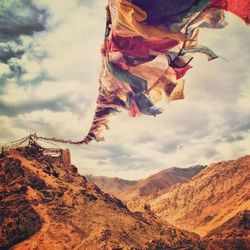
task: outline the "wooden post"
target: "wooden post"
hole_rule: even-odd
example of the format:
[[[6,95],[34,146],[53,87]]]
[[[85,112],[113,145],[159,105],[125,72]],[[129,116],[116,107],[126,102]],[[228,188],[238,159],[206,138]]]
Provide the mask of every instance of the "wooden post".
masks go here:
[[[64,164],[69,167],[71,166],[71,159],[70,150],[66,148],[66,149],[63,150],[62,153],[61,157]]]
[[[4,145],[3,147],[2,145],[1,150],[0,158],[3,158],[4,156]]]

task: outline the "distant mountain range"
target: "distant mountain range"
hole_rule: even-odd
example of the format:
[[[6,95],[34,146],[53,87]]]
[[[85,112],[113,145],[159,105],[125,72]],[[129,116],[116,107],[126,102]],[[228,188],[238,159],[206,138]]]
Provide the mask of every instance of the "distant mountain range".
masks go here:
[[[101,188],[101,189],[118,197],[124,201],[131,201],[136,200],[141,197],[147,196],[151,194],[157,193],[161,193],[167,190],[171,186],[177,183],[181,183],[187,181],[202,170],[205,166],[199,165],[187,168],[180,168],[174,167],[163,170],[159,172],[144,179],[136,181],[130,181],[118,178],[113,178],[101,176],[86,175],[86,178],[91,181],[92,181]]]
[[[245,156],[236,160],[221,162],[209,165],[189,181],[171,187],[167,192],[156,197],[148,201],[148,203],[158,216],[169,223],[186,230],[195,232],[202,236],[204,236],[233,217],[239,212],[250,209],[250,156]]]
[[[77,168],[71,164],[68,150],[62,151],[60,156],[45,155],[43,149],[33,146],[19,148],[6,152],[0,160],[0,249],[35,249],[39,250],[70,249],[114,249],[143,249],[148,250],[185,249],[230,249],[234,250],[243,249],[250,249],[250,207],[249,200],[250,156],[246,156],[236,160],[212,164],[206,167],[198,166],[184,169],[172,168],[164,170],[143,180],[135,181],[128,181],[117,178],[87,176],[88,180],[77,172]],[[112,191],[117,198],[107,193]],[[105,192],[92,182],[96,182]]]
[[[135,185],[138,181],[132,181],[119,178],[115,177],[96,176],[90,175],[85,175],[85,176],[89,181],[93,182],[98,186],[105,192],[109,193],[116,196],[122,191],[126,190],[130,187]]]

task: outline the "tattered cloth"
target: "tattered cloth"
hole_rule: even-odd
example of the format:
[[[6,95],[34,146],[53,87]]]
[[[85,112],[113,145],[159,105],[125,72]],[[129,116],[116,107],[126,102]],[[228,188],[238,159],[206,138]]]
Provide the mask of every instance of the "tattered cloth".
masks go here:
[[[160,109],[155,106],[155,102],[165,99],[169,101],[184,99],[184,82],[183,78],[188,70],[192,68],[190,64],[193,54],[202,53],[207,56],[208,60],[212,60],[218,57],[213,51],[205,46],[198,44],[199,28],[212,29],[222,29],[228,24],[225,20],[224,12],[229,11],[244,20],[247,25],[250,21],[250,0],[170,0],[108,0],[106,27],[104,42],[102,48],[102,67],[99,80],[100,85],[97,106],[92,125],[86,137],[77,142],[43,137],[45,139],[75,144],[87,144],[93,140],[99,141],[104,139],[102,134],[103,130],[108,128],[108,118],[123,109],[127,110],[130,116],[137,116],[142,114],[155,116],[161,113]]]

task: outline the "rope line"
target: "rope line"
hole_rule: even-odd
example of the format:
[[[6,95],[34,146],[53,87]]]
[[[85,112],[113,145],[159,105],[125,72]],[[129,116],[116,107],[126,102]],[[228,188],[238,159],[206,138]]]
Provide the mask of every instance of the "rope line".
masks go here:
[[[36,138],[48,141],[61,142],[59,143],[69,144],[78,145],[82,144],[86,144],[88,143],[84,141],[86,140],[84,139],[80,141],[76,141],[70,140],[61,139],[53,137],[43,137],[39,136]]]

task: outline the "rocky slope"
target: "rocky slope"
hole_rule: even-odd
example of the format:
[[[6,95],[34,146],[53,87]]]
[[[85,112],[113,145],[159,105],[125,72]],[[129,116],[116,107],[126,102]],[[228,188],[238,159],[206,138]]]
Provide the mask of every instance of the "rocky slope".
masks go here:
[[[229,250],[246,250],[250,249],[250,210],[246,211],[242,211],[240,212],[217,228],[213,230],[205,237],[203,241],[197,243],[192,246],[192,249],[198,249],[196,250],[205,249],[211,249],[218,250],[222,249]]]
[[[136,184],[139,181],[135,181],[125,180],[120,178],[114,177],[97,176],[89,175],[85,175],[85,176],[89,181],[93,182],[105,192],[114,195],[118,197],[120,192],[123,191]]]
[[[70,164],[70,158],[67,151],[63,151],[61,156],[55,157],[45,155],[41,148],[32,146],[18,149],[6,153],[4,157],[0,159],[0,249],[35,249],[39,250],[81,249],[169,249],[193,244],[200,238],[196,235],[176,228],[166,223],[160,222],[147,207],[144,214],[131,212],[121,201],[103,192],[94,184],[88,181],[77,172],[77,168]]]
[[[167,192],[168,189],[173,185],[178,183],[182,183],[190,179],[201,171],[204,167],[200,165],[191,167],[187,168],[179,168],[175,167],[166,169],[148,177],[148,178],[140,180],[135,184],[124,190],[116,194],[117,197],[126,203],[127,206],[133,211],[144,211],[144,206],[149,201],[162,194]]]
[[[211,164],[201,171],[200,173],[190,180],[181,184],[177,184],[173,186],[165,193],[158,196],[152,197],[146,201],[153,211],[162,219],[169,222],[171,224],[189,231],[196,232],[202,236],[213,235],[214,230],[223,230],[219,227],[235,216],[240,212],[246,210],[250,210],[250,156],[245,156],[236,160],[220,162],[215,164]]]
[[[224,237],[224,238],[237,237],[245,237],[250,236],[250,210],[245,210],[238,213],[220,226],[214,229],[207,234],[205,238],[215,238],[213,239]]]

